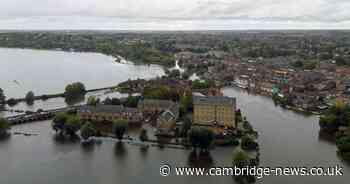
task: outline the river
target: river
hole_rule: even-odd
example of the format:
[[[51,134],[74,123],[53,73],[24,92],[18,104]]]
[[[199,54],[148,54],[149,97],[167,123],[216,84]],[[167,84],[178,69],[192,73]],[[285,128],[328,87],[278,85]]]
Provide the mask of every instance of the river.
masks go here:
[[[343,167],[344,176],[338,177],[317,177],[313,176],[301,177],[290,176],[286,177],[267,177],[263,179],[264,183],[274,184],[287,183],[309,184],[314,183],[324,184],[335,183],[339,184],[346,183],[350,180],[350,168],[348,163],[344,163],[336,154],[336,148],[335,144],[319,134],[318,116],[307,116],[275,106],[273,101],[267,97],[249,94],[243,90],[231,88],[226,88],[222,90],[225,96],[237,97],[238,107],[247,115],[249,120],[259,133],[259,138],[261,158],[261,166],[274,167],[288,166],[293,167],[329,167],[338,165]]]
[[[54,133],[51,129],[49,120],[25,125],[14,126],[12,131],[22,131],[36,133],[40,135],[27,137],[19,135],[13,135],[10,139],[0,142],[0,183],[9,184],[35,183],[40,184],[57,184],[64,183],[68,184],[125,183],[167,183],[171,184],[188,183],[194,184],[225,183],[235,183],[231,177],[180,177],[176,176],[164,177],[159,176],[159,166],[164,163],[176,166],[184,166],[200,164],[207,166],[230,166],[234,148],[230,147],[224,148],[216,148],[211,151],[212,163],[206,162],[194,163],[189,161],[190,150],[166,149],[152,147],[146,152],[141,151],[139,147],[127,144],[120,145],[113,141],[107,139],[100,145],[96,145],[89,149],[83,148],[79,143],[59,142],[53,139]],[[327,184],[331,183],[338,184],[347,183],[350,179],[350,167],[339,158],[336,153],[336,145],[319,135],[318,117],[314,116],[307,116],[276,107],[270,98],[248,94],[244,91],[233,88],[224,88],[223,93],[228,96],[237,97],[237,103],[259,134],[261,166],[267,166],[271,167],[282,166],[330,167],[337,165],[343,167],[344,176],[330,177],[313,176],[303,177],[289,176],[279,177],[271,176],[261,179],[256,183],[277,184],[285,183],[290,184],[309,184],[314,183]],[[163,72],[158,66],[138,66],[113,63],[111,58],[98,54],[68,53],[44,51],[9,49],[20,55],[20,51],[57,56],[53,60],[57,62],[61,60],[58,56],[62,55],[72,62],[79,62],[81,66],[76,65],[74,70],[70,70],[73,74],[54,74],[69,82],[68,76],[81,72],[85,75],[99,71],[103,77],[98,79],[101,83],[92,82],[87,79],[79,80],[79,75],[72,80],[83,81],[90,88],[113,85],[120,80],[132,77],[142,77],[142,73],[147,73],[144,77],[153,77]],[[11,83],[13,76],[27,74],[17,78],[22,81],[30,81],[31,74],[41,69],[29,67],[31,71],[24,71],[26,68],[18,67],[19,69],[13,71],[12,77],[8,77],[1,72],[0,75],[5,77],[7,83]],[[34,88],[36,93],[57,92],[44,86],[47,81],[42,83],[34,83],[28,88]],[[139,74],[128,74],[129,76],[114,74],[114,72],[125,72],[118,69],[134,68],[128,71],[138,71]],[[61,85],[53,87],[60,92],[66,83],[56,82]],[[128,132],[132,136],[138,136],[138,129]],[[98,69],[99,62],[103,65],[108,65],[104,69]],[[73,59],[76,55],[81,56],[83,61],[77,61],[80,57]],[[155,71],[154,75],[148,74],[149,70]],[[91,63],[92,66],[84,67],[86,63]],[[15,73],[19,70],[23,70],[23,73]],[[1,84],[6,83],[2,77]],[[14,94],[22,96],[18,91]],[[52,81],[59,81],[59,79],[52,79]],[[3,87],[7,91],[12,89]],[[92,58],[97,60],[95,64]],[[15,61],[18,65],[21,61]]]

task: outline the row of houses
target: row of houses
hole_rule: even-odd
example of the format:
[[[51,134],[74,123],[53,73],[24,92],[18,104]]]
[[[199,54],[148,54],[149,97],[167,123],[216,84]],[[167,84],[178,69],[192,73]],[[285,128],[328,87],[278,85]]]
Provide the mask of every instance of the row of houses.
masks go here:
[[[136,124],[143,123],[146,118],[150,116],[156,116],[158,134],[169,134],[171,130],[175,127],[179,114],[179,107],[178,103],[168,100],[144,99],[139,101],[137,108],[133,108],[125,107],[121,105],[108,105],[98,104],[95,106],[82,106],[77,109],[77,113],[80,118],[85,121],[102,122],[112,122],[119,119],[125,120],[132,124]]]
[[[121,105],[105,105],[99,104],[95,106],[81,106],[78,110],[77,112],[80,117],[82,120],[91,121],[112,121],[118,119],[122,119],[132,123],[136,123],[142,121],[143,119],[143,114],[136,108],[131,108],[125,107]]]
[[[284,98],[288,98],[288,102],[295,107],[310,110],[319,110],[319,107],[325,106],[326,101],[324,100],[335,96],[337,85],[334,75],[329,75],[323,72],[315,70],[316,71],[297,71],[289,69],[274,69],[268,72],[259,72],[259,70],[254,71],[254,73],[244,72],[240,72],[234,76],[233,84],[236,86],[247,89],[254,92],[271,96],[276,95]]]
[[[156,135],[174,135],[175,131],[174,130],[179,117],[179,104],[175,102],[168,100],[144,99],[139,101],[137,108],[130,108],[119,105],[107,105],[99,104],[95,106],[82,106],[76,111],[82,120],[96,122],[112,122],[115,120],[122,119],[127,121],[130,123],[144,123],[146,118],[152,117],[156,117],[156,126],[157,130]],[[222,96],[205,96],[198,93],[194,93],[193,98],[193,124],[199,126],[206,126],[224,129],[232,129],[236,127],[235,119],[236,105],[236,99]]]
[[[250,90],[259,93],[270,95],[277,94],[281,96],[289,96],[290,102],[299,107],[306,106],[313,108],[321,106],[336,95],[349,98],[350,68],[337,66],[335,62],[331,60],[320,61],[315,64],[315,68],[306,69],[294,66],[295,63],[304,60],[298,56],[267,58],[243,58],[239,56],[229,56],[222,59],[218,59],[197,57],[186,58],[182,60],[184,67],[201,71],[199,74],[202,79],[214,80],[215,84],[222,86],[233,84],[236,86]],[[308,101],[313,103],[307,105],[301,101]]]

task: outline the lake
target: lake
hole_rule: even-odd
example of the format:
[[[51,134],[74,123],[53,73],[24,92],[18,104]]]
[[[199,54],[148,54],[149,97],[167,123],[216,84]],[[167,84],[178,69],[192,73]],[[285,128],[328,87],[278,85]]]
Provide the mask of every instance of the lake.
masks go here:
[[[60,93],[64,92],[65,86],[70,83],[79,81],[84,83],[87,89],[91,89],[114,86],[121,82],[131,79],[143,78],[148,79],[164,75],[164,68],[158,65],[137,65],[130,62],[117,63],[113,57],[95,53],[80,53],[56,51],[21,49],[0,48],[0,85],[8,99],[11,98],[23,98],[28,91],[33,91],[35,95],[52,94]],[[25,102],[20,103],[13,107],[7,107],[10,109],[35,111],[41,108],[46,109],[59,108],[67,106],[65,102],[64,98],[54,98],[43,101],[40,100],[29,106]],[[86,99],[90,94],[104,99],[106,90],[87,94]],[[125,97],[125,95],[117,93],[107,95],[111,97]],[[13,115],[13,113],[3,112],[0,114],[8,116]]]
[[[32,91],[37,95],[57,93],[63,92],[66,85],[70,83],[79,81],[84,83],[87,89],[99,88],[117,85],[119,83],[131,79],[143,78],[147,79],[163,75],[164,71],[162,67],[157,65],[137,65],[130,63],[125,64],[121,63],[117,63],[113,57],[108,56],[96,53],[78,53],[57,51],[0,48],[0,88],[2,88],[8,98],[14,97],[19,98],[24,97],[28,91]]]

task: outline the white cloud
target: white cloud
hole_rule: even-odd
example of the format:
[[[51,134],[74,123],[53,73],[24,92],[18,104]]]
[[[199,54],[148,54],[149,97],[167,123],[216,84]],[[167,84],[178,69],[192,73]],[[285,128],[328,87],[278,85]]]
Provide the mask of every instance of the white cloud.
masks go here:
[[[119,29],[123,28],[128,29],[196,29],[210,29],[214,28],[219,29],[234,29],[238,27],[249,29],[255,26],[256,29],[261,28],[330,28],[349,28],[350,14],[350,1],[346,0],[236,0],[1,0],[0,13],[0,29],[82,29],[98,28]]]

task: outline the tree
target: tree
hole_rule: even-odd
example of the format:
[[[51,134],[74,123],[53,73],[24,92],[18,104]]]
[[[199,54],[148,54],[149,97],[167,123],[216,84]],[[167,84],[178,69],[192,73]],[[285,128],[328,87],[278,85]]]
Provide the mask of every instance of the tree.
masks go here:
[[[211,144],[214,139],[214,133],[210,130],[206,128],[193,127],[189,133],[189,138],[192,145],[195,148],[199,147],[201,150],[207,152]]]
[[[16,99],[12,98],[11,98],[7,100],[7,102],[9,106],[13,106],[17,104],[18,102]]]
[[[103,104],[108,105],[121,105],[122,104],[120,100],[117,98],[112,98],[112,99],[108,97],[103,101]]]
[[[187,116],[185,118],[184,116],[183,124],[181,126],[181,131],[180,133],[182,137],[185,137],[190,129],[191,129],[192,123],[191,119]]]
[[[346,160],[350,161],[350,135],[344,135],[346,136],[342,136],[338,138],[337,137],[336,144],[338,149],[338,153]]]
[[[75,116],[69,116],[64,126],[64,130],[66,135],[68,135],[72,137],[76,135],[76,132],[80,129],[81,125],[81,121],[79,117]]]
[[[56,114],[53,120],[52,125],[53,130],[61,134],[65,133],[64,132],[64,127],[66,122],[68,118],[67,114],[65,113],[59,113],[57,114]]]
[[[246,135],[242,137],[241,141],[241,145],[242,149],[249,150],[254,150],[258,148],[258,145],[250,136]]]
[[[203,80],[197,80],[199,79],[195,80],[192,82],[192,88],[195,89],[205,89],[210,87],[210,85],[209,81]]]
[[[293,63],[292,62],[292,66],[294,66],[296,68],[302,68],[304,65],[302,61],[299,60],[297,61]]]
[[[107,55],[111,55],[112,54],[114,49],[112,44],[107,42],[105,42],[98,44],[96,47],[97,51]]]
[[[330,52],[323,52],[322,54],[321,52],[319,56],[320,60],[329,60],[333,58],[333,54]]]
[[[193,102],[192,95],[190,95],[184,94],[180,99],[180,113],[181,115],[185,115],[188,111],[192,110],[193,106]]]
[[[202,128],[202,130],[200,132],[200,142],[199,146],[202,150],[203,151],[208,151],[209,148],[214,139],[214,134],[211,130],[206,128]]]
[[[246,151],[238,149],[240,150],[236,150],[233,155],[233,164],[234,166],[242,168],[248,166],[250,161],[250,157],[248,155]]]
[[[143,94],[144,98],[149,99],[154,99],[169,100],[178,101],[179,99],[179,95],[176,90],[172,89],[168,86],[164,85],[158,85],[156,86],[148,86],[144,88]]]
[[[113,122],[113,130],[115,135],[120,142],[122,140],[124,135],[127,130],[128,124],[128,122],[124,120],[115,120],[117,121]]]
[[[106,105],[111,105],[112,101],[113,100],[109,97],[107,97],[102,103]]]
[[[27,104],[33,104],[33,103],[35,99],[35,97],[34,92],[30,91],[26,94],[25,99]]]
[[[335,101],[337,102],[326,111],[323,116],[320,117],[319,124],[321,127],[322,128],[333,130],[339,129],[337,128],[340,126],[349,126],[350,118],[350,106],[341,101]]]
[[[233,160],[232,158],[233,164],[233,166],[240,168],[244,168],[254,166],[258,165],[257,164],[257,162],[253,160],[253,159],[249,157],[248,153],[240,149],[237,149],[233,154]],[[257,178],[253,175],[250,175],[250,173],[242,173],[242,175],[235,176],[235,179],[238,180],[238,183],[255,183],[256,179]]]
[[[338,125],[337,126],[336,119],[337,119],[336,115],[332,114],[328,114],[328,115],[321,116],[319,120],[319,124],[321,128],[333,129],[337,129]]]
[[[200,140],[200,128],[196,127],[192,128],[191,129],[188,136],[190,142],[192,146],[195,150],[198,146],[199,148]]]
[[[6,97],[1,87],[0,89],[0,104],[5,104]]]
[[[3,118],[0,118],[0,138],[3,138],[7,136],[8,135],[8,131],[10,128],[10,123],[8,122],[9,121]]]
[[[124,102],[123,103],[123,104],[125,107],[136,108],[138,104],[140,97],[141,96],[128,96]]]
[[[252,126],[249,121],[247,121],[246,117],[242,118],[244,119],[243,124],[243,128],[247,130],[249,132],[253,132],[254,130]]]
[[[238,123],[242,122],[243,120],[242,113],[240,109],[236,110],[235,122]]]
[[[74,99],[79,97],[85,95],[86,91],[84,84],[80,82],[77,82],[70,84],[66,86],[65,91],[65,97],[68,99]]]
[[[143,128],[140,133],[139,139],[143,142],[148,140],[147,130]]]
[[[81,121],[79,117],[75,115],[71,115],[66,113],[59,113],[54,117],[52,127],[55,131],[61,135],[67,135],[72,137],[76,135],[76,132],[80,129],[81,123]]]
[[[168,75],[170,78],[178,78],[182,75],[181,74],[180,70],[176,69],[172,70],[171,70]]]
[[[182,73],[182,79],[188,80],[191,76],[191,75],[188,71],[184,71],[186,72]]]
[[[312,70],[316,68],[318,63],[316,62],[318,61],[308,61],[303,64],[303,68],[307,70]]]
[[[88,100],[87,101],[87,105],[94,106],[95,106],[100,103],[100,99],[95,97],[96,96],[89,96]]]
[[[338,55],[335,59],[337,65],[340,66],[347,65],[347,59],[346,61],[345,57],[339,56]]]
[[[88,122],[87,122],[82,126],[81,131],[81,136],[84,140],[88,140],[91,137],[96,135],[96,130],[92,123]]]
[[[336,144],[337,146],[339,151],[342,152],[350,152],[350,136],[344,136],[340,137],[338,140],[337,138]]]

